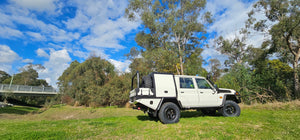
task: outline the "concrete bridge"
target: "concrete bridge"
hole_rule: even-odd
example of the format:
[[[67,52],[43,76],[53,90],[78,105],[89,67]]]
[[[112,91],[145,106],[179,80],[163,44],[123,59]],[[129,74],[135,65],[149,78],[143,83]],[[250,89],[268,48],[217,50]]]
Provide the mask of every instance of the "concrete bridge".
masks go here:
[[[0,84],[0,96],[8,95],[21,96],[54,96],[58,94],[58,93],[55,89],[51,87],[33,86],[18,85]]]

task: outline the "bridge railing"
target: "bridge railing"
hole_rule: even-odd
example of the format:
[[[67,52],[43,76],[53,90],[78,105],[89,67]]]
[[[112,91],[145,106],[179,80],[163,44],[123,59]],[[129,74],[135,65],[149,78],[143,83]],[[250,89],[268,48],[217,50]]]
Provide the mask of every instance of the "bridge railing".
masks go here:
[[[0,84],[0,90],[5,91],[21,91],[36,92],[56,92],[56,90],[52,87],[35,86],[31,86],[19,85],[14,85],[4,84]]]

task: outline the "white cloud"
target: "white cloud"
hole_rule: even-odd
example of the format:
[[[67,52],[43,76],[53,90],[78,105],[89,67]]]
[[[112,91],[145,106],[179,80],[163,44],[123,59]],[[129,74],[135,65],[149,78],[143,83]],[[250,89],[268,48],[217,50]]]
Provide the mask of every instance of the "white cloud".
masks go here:
[[[109,63],[110,62],[114,65],[118,72],[130,72],[129,66],[131,62],[130,60],[120,61],[115,60],[113,59],[109,59]]]
[[[236,0],[223,0],[221,1],[215,0],[211,1],[208,1],[206,9],[210,11],[211,11],[214,16],[215,21],[213,25],[209,28],[209,32],[217,31],[219,36],[220,35],[225,36],[233,33],[233,34],[245,25],[245,21],[246,21],[248,17],[247,13],[251,10],[252,6],[251,4],[247,3],[243,3],[242,1]]]
[[[75,4],[78,8],[76,12],[76,16],[75,17],[64,22],[68,29],[75,30],[79,30],[88,34],[80,39],[80,43],[89,51],[94,51],[90,48],[98,48],[103,49],[107,48],[111,49],[112,48],[116,50],[122,49],[126,48],[120,44],[120,40],[124,39],[126,34],[130,33],[130,32],[138,27],[141,23],[133,22],[129,21],[123,17],[125,8],[127,7],[127,1],[107,0],[109,1],[89,0],[84,1],[80,0],[76,0]]]
[[[12,50],[6,45],[0,45],[0,70],[7,71],[5,72],[12,73],[11,71],[12,67],[12,63],[16,61],[21,59],[17,53]]]
[[[8,47],[7,45],[0,45],[0,56],[1,60],[0,58],[0,63],[13,63],[15,61],[20,59],[19,55]]]
[[[9,26],[13,25],[13,23],[10,19],[10,16],[5,14],[1,12],[1,9],[0,12],[0,25],[4,25]]]
[[[89,54],[89,53],[82,51],[78,50],[74,50],[76,51],[73,51],[73,55],[79,57],[80,58],[84,58],[84,59],[88,58]]]
[[[92,33],[81,40],[81,44],[82,43],[86,46],[90,46],[102,48],[112,48],[118,50],[118,49],[122,49],[125,47],[119,44],[120,40],[123,40],[126,34],[130,33],[132,30],[136,29],[139,25],[139,23],[135,22],[131,22],[129,21],[123,17],[122,17],[116,20],[106,20],[106,22],[102,24],[97,24],[92,27],[91,26]]]
[[[77,10],[76,13],[76,17],[73,18],[66,21],[63,21],[63,22],[67,27],[69,29],[73,30],[77,30],[86,31],[89,27],[91,25],[90,18],[85,15],[81,10]]]
[[[51,50],[49,60],[44,63],[45,70],[40,70],[39,72],[40,78],[45,79],[51,85],[56,88],[57,86],[56,84],[57,80],[62,74],[67,67],[68,69],[69,64],[71,61],[71,59],[67,50],[63,49],[64,50],[57,50],[59,51]]]
[[[48,58],[49,56],[49,54],[44,50],[40,48],[37,50],[36,49],[36,54],[40,57],[44,57]]]
[[[56,30],[51,30],[56,32],[51,32],[53,33],[49,36],[54,40],[52,41],[59,42],[63,42],[67,41],[67,42],[69,41],[70,42],[74,40],[79,38],[80,36],[80,34],[78,33],[73,33],[64,31],[66,30],[59,29],[55,27],[55,29],[58,29]]]
[[[5,27],[1,26],[0,27],[0,36],[1,38],[12,39],[12,40],[18,38],[22,37],[23,35],[23,33],[18,30],[14,29],[4,26]]]
[[[56,9],[55,1],[56,2],[59,0],[11,0],[12,3],[14,3],[19,6],[23,8],[28,8],[28,9],[37,11],[41,12],[45,11],[50,12],[54,12]]]
[[[4,32],[0,32],[0,37],[6,38],[19,37],[17,38],[24,37],[22,32],[26,33],[33,41],[53,41],[58,43],[61,42],[70,42],[80,37],[80,33],[76,33],[70,32],[62,28],[57,26],[50,22],[51,23],[45,23],[44,21],[40,20],[36,14],[25,9],[20,9],[15,5],[8,5],[1,9],[0,10],[0,15],[1,15],[0,19],[5,18],[4,20],[0,21],[0,29]],[[20,31],[16,28],[20,25],[21,25],[25,27],[26,28],[22,28]]]
[[[46,39],[46,37],[41,35],[41,34],[36,32],[32,32],[28,31],[30,32],[26,32],[26,34],[32,37],[32,40],[37,41],[45,41]]]
[[[35,61],[31,59],[25,59],[23,60],[22,61],[22,62],[27,63],[33,63]]]

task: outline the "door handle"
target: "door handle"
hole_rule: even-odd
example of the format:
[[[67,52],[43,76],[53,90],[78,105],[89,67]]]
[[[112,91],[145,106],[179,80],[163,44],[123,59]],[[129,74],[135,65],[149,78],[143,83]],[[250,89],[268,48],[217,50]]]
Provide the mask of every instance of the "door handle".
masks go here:
[[[202,94],[203,94],[203,92],[199,92]]]
[[[181,93],[184,93],[182,90]]]

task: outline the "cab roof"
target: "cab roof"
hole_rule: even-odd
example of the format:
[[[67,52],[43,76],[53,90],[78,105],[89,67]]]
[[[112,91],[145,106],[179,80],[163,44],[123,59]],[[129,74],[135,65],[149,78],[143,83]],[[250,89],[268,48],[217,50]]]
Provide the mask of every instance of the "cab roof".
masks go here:
[[[176,77],[189,78],[198,78],[205,79],[205,77],[199,76],[185,75],[173,75]]]

